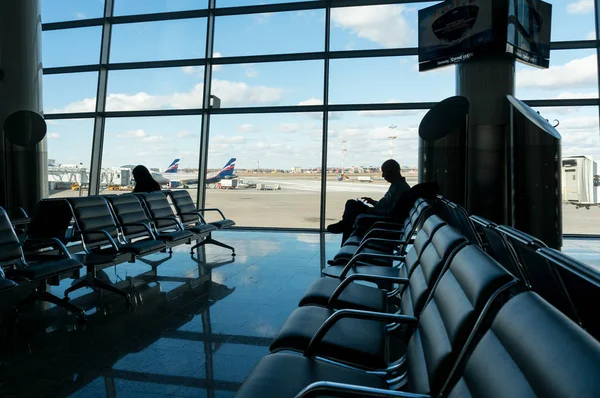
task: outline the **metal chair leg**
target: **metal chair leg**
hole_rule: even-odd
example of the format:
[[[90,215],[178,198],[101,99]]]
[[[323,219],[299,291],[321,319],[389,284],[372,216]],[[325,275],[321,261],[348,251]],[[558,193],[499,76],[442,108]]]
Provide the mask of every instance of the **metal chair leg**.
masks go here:
[[[235,248],[212,238],[212,236],[209,236],[202,241],[197,243],[196,245],[192,246],[191,251],[192,255],[194,250],[195,249],[202,246],[203,246],[207,244],[213,244],[213,245],[228,249],[232,251],[232,256],[236,256],[235,249]]]
[[[76,306],[69,301],[60,298],[46,291],[38,292],[39,295],[38,300],[48,302],[56,305],[57,306],[61,307],[66,310],[76,314],[79,316],[83,316],[85,314],[84,310]]]

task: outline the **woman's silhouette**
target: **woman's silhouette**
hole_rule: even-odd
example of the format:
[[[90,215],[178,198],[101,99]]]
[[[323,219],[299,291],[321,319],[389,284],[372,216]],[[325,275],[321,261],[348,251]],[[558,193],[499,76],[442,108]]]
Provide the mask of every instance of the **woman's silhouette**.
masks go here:
[[[133,169],[132,173],[136,183],[133,192],[139,193],[142,192],[149,192],[160,191],[161,189],[160,185],[156,182],[149,171],[146,167],[142,165],[138,165]]]

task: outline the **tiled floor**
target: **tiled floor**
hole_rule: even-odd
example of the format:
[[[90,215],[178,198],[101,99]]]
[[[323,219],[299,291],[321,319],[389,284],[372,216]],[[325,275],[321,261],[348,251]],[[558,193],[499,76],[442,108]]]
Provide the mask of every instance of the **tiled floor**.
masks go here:
[[[138,304],[128,309],[117,296],[100,296],[88,288],[71,294],[73,302],[87,310],[88,322],[85,326],[78,325],[73,317],[54,307],[38,308],[44,311],[42,321],[35,310],[21,313],[18,324],[11,328],[3,328],[0,343],[0,397],[66,396],[81,397],[231,397],[260,358],[266,354],[271,340],[293,309],[309,284],[320,275],[320,270],[339,248],[339,236],[272,232],[233,231],[219,233],[216,237],[236,247],[237,255],[233,260],[228,250],[209,246],[199,265],[189,254],[189,245],[177,248],[170,259],[158,267],[157,276],[148,271],[150,266],[140,261],[103,270],[98,276],[124,287],[134,296]],[[600,245],[598,241],[565,239],[563,251],[600,270]],[[65,280],[51,291],[59,296],[73,281]],[[151,260],[158,261],[167,255],[152,255]]]
[[[141,397],[179,396],[184,397],[231,397],[259,359],[267,353],[270,341],[293,309],[309,284],[320,275],[320,269],[339,247],[339,238],[330,235],[283,233],[241,232],[222,232],[215,237],[237,248],[234,262],[228,250],[210,246],[205,253],[207,266],[200,266],[190,258],[189,246],[178,247],[170,260],[159,266],[157,278],[147,275],[141,280],[128,278],[148,271],[150,267],[144,263],[124,264],[106,270],[101,276],[125,286],[142,304],[127,310],[120,298],[107,296],[100,300],[97,294],[86,288],[72,294],[73,302],[85,308],[89,319],[85,327],[78,326],[74,318],[55,308],[47,309],[44,323],[26,313],[21,314],[19,322],[5,337],[0,358],[0,396]],[[65,280],[61,285],[51,290],[59,296],[73,281]],[[152,256],[153,260],[160,259],[163,254]]]

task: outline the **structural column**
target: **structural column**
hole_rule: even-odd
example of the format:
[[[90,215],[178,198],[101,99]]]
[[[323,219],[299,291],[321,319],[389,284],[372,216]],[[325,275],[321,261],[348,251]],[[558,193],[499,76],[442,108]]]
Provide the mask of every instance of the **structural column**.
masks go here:
[[[0,0],[0,205],[6,207],[23,207],[30,212],[39,199],[47,195],[47,154],[44,124],[38,115],[42,113],[42,74],[41,51],[41,13],[39,0]],[[14,118],[10,128],[3,128],[8,117],[18,111],[30,111],[22,113],[18,123]],[[43,125],[43,134],[39,131]]]
[[[506,95],[514,95],[514,87],[515,65],[514,61],[503,57],[491,57],[484,59],[474,60],[457,65],[457,95],[466,97],[470,101],[469,124],[467,143],[467,175],[466,200],[468,213],[480,215],[500,224],[510,223],[508,206],[509,172],[509,154],[510,110]]]

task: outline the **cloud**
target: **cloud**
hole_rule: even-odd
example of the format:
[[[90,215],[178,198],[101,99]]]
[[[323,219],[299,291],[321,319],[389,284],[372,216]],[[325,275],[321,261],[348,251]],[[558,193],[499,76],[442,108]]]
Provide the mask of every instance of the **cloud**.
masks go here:
[[[250,78],[254,78],[259,76],[259,74],[260,74],[258,70],[254,68],[254,64],[243,64],[242,67],[244,68],[246,76]]]
[[[179,138],[183,138],[188,137],[193,135],[195,134],[186,130],[185,130],[178,133],[177,132],[177,137]]]
[[[407,7],[400,5],[375,5],[377,6],[336,8],[332,9],[332,19],[335,26],[348,30],[352,33],[361,38],[366,39],[379,44],[386,48],[399,47],[405,47],[414,44],[415,33],[407,21],[404,15]]]
[[[273,13],[261,13],[253,16],[253,17],[257,23],[262,24],[267,23],[270,19],[272,17]]]
[[[45,120],[46,124],[49,125],[58,125],[59,123],[59,121],[55,120]]]
[[[85,14],[81,12],[75,12],[74,15],[76,19],[84,19],[86,18],[86,14]]]
[[[60,134],[55,132],[51,133],[48,133],[47,135],[48,139],[58,139],[60,138]]]
[[[183,66],[181,68],[184,73],[194,75],[202,75],[203,73],[203,66]]]
[[[142,138],[142,141],[147,143],[164,142],[165,140],[166,139],[162,136],[148,136]]]
[[[593,0],[580,0],[575,2],[574,2],[567,5],[567,12],[570,14],[585,14],[593,11],[594,7]]]
[[[113,93],[108,94],[106,108],[110,111],[124,111],[154,109],[175,109],[198,108],[202,107],[202,98],[203,84],[199,83],[187,92],[182,92],[165,95],[153,95],[143,92],[139,92],[135,94]],[[222,106],[278,105],[282,100],[284,89],[259,85],[254,86],[243,82],[236,82],[214,79],[212,85],[213,93],[221,99]],[[94,111],[96,98],[88,98],[69,104],[64,108],[51,110],[50,113],[63,113],[86,112]]]
[[[141,129],[136,129],[138,130],[131,130],[120,133],[115,136],[118,138],[139,138],[146,137],[146,135],[145,131]]]
[[[310,98],[312,99],[305,100],[298,103],[297,105],[302,106],[306,106],[323,105],[323,100],[318,99],[314,98]]]
[[[591,31],[586,35],[586,39],[589,40],[596,40],[596,35],[595,31]]]
[[[583,87],[587,88],[593,85],[597,84],[597,59],[596,55],[591,55],[586,57],[570,61],[563,65],[557,66],[552,66],[548,69],[524,69],[517,72],[516,80],[518,87],[527,88],[554,89],[565,89],[577,87]]]
[[[301,126],[297,123],[280,123],[277,128],[279,132],[288,133],[294,133],[300,130]]]
[[[257,132],[259,129],[258,127],[252,124],[247,124],[249,123],[245,124],[242,124],[238,126],[237,127],[237,131],[245,133]]]

